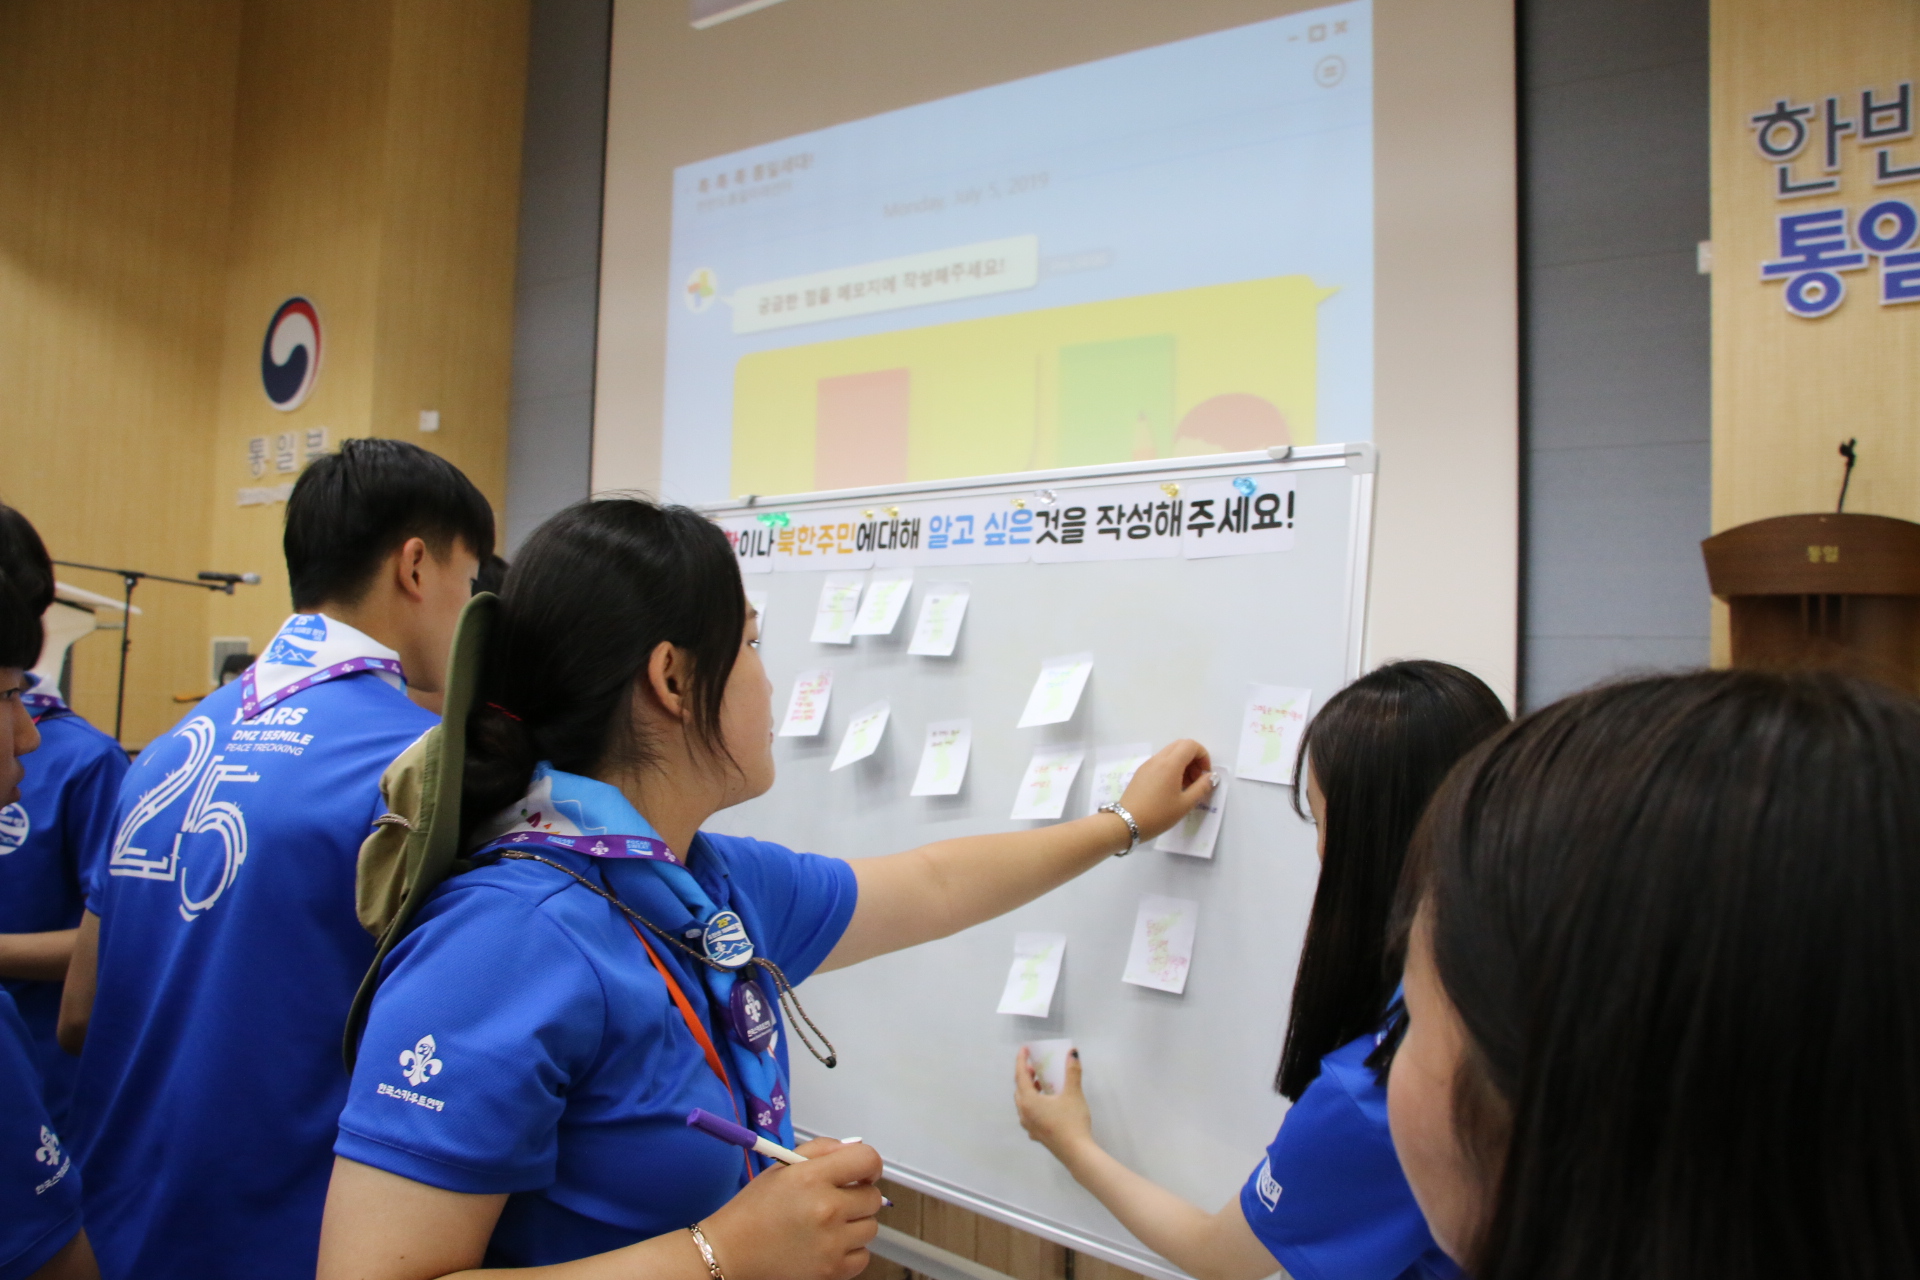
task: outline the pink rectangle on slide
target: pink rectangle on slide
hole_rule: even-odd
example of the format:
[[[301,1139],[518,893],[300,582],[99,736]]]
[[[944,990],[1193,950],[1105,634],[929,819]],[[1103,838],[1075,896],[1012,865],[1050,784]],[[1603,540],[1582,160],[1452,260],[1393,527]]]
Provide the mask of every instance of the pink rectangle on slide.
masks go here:
[[[818,379],[814,484],[817,489],[837,489],[897,483],[908,480],[908,442],[911,384],[910,369],[900,368]]]

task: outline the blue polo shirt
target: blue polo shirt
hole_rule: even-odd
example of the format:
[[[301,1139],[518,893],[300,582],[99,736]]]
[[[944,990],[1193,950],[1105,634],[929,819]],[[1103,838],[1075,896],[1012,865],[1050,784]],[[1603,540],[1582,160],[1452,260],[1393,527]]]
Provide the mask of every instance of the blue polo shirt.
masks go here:
[[[1248,1225],[1294,1280],[1462,1280],[1465,1274],[1437,1247],[1401,1170],[1388,1127],[1386,1089],[1364,1063],[1384,1034],[1374,1033],[1359,1038],[1323,1057],[1320,1073],[1285,1115],[1283,1125],[1241,1192],[1241,1205]]]
[[[243,681],[213,692],[175,730],[143,751],[122,789],[116,837],[88,905],[101,917],[98,991],[81,1065],[74,1107],[89,1234],[107,1278],[203,1280],[313,1275],[336,1122],[347,1084],[338,1053],[347,1011],[376,946],[357,920],[354,893],[358,847],[383,809],[377,786],[385,766],[437,720],[374,672],[362,671],[304,689],[242,722]]]
[[[81,1190],[79,1176],[41,1102],[39,1074],[33,1060],[28,1030],[9,995],[0,991],[0,1280],[25,1280],[69,1242],[81,1228]]]
[[[743,1151],[688,1128],[684,1117],[696,1106],[730,1118],[740,1114],[737,1097],[717,1077],[629,923],[613,906],[550,866],[503,859],[446,882],[424,906],[417,926],[391,953],[362,1044],[335,1151],[344,1157],[446,1190],[509,1194],[487,1254],[487,1266],[536,1266],[583,1258],[681,1228],[726,1204],[749,1177]],[[822,962],[851,920],[858,891],[848,863],[745,838],[701,834],[687,864],[717,906],[739,912],[758,953],[772,958],[796,985]],[[546,849],[539,852],[610,890],[646,919],[679,936],[695,923],[650,866]],[[726,1029],[691,961],[651,934],[650,943],[718,1044]],[[789,1039],[783,1025],[775,1049],[785,1066]]]
[[[104,856],[112,835],[115,800],[129,763],[124,752],[114,740],[63,706],[36,716],[41,748],[21,760],[25,770],[18,801],[0,809],[0,933],[34,933],[71,929],[79,924],[84,907],[85,885]],[[43,1095],[54,1130],[65,1133],[77,1060],[60,1049],[55,1038],[62,983],[9,979],[0,985],[12,996],[29,1034],[29,1048],[43,1082]]]

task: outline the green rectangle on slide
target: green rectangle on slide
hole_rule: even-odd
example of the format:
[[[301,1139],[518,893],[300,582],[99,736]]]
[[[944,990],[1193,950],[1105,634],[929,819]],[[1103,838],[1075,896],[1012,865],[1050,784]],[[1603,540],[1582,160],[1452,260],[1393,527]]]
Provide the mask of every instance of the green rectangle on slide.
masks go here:
[[[1175,337],[1169,333],[1065,346],[1059,350],[1058,465],[1074,466],[1166,456],[1173,450],[1175,402]]]

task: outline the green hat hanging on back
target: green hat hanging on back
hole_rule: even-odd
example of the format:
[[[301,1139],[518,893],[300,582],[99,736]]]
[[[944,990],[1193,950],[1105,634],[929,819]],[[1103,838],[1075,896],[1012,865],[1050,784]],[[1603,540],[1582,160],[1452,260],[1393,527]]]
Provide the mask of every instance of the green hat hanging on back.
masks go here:
[[[488,641],[499,606],[498,596],[481,592],[466,604],[457,623],[449,657],[441,722],[409,746],[384,772],[380,790],[387,810],[360,848],[356,881],[356,908],[361,924],[379,940],[376,955],[357,992],[346,1023],[342,1057],[351,1072],[383,966],[393,947],[404,937],[423,902],[443,880],[473,868],[458,850],[467,722],[475,700]]]

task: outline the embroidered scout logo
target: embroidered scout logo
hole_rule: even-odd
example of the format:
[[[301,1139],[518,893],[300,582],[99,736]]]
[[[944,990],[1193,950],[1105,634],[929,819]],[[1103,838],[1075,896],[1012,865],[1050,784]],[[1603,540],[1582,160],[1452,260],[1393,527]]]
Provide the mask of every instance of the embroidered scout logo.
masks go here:
[[[1256,1181],[1256,1192],[1261,1201],[1270,1212],[1275,1210],[1283,1189],[1272,1176],[1270,1170],[1270,1161],[1264,1159]]]
[[[434,1038],[430,1034],[421,1038],[413,1049],[401,1051],[398,1059],[408,1082],[417,1088],[430,1078],[439,1074],[443,1066],[442,1061],[434,1056],[437,1047]]]
[[[23,846],[31,831],[30,817],[24,807],[17,803],[11,803],[0,809],[0,857],[8,854]]]

